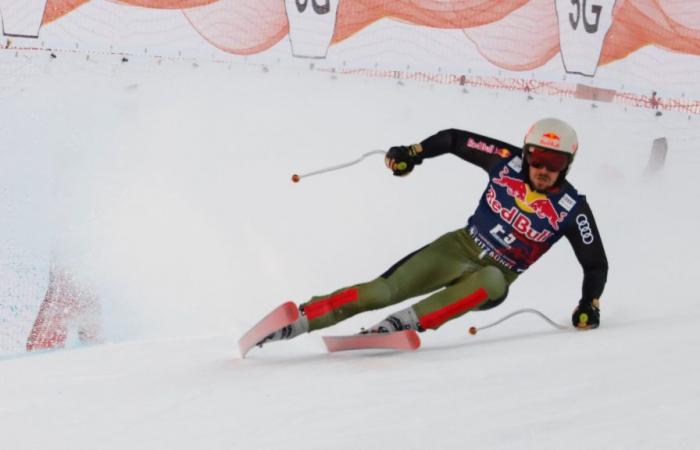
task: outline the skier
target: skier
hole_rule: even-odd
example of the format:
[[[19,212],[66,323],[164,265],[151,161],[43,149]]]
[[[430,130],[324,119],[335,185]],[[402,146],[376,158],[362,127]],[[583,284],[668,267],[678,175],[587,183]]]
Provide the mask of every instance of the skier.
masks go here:
[[[413,305],[391,315],[362,333],[382,333],[403,330],[436,330],[447,321],[458,317],[471,310],[485,310],[495,307],[505,300],[510,284],[563,236],[568,239],[583,270],[582,295],[572,315],[572,324],[579,329],[596,329],[600,323],[599,302],[607,278],[608,264],[599,232],[587,201],[566,179],[578,148],[577,135],[571,126],[559,119],[547,118],[536,122],[527,133],[522,148],[471,132],[453,129],[441,131],[418,144],[389,148],[384,161],[395,176],[406,176],[426,159],[449,153],[480,167],[488,173],[489,182],[476,210],[465,227],[448,233],[403,258],[383,274],[372,281],[340,289],[328,295],[316,296],[299,306],[299,319],[273,333],[258,343],[294,338],[303,333],[331,326],[360,312],[382,308],[419,295],[432,294]]]

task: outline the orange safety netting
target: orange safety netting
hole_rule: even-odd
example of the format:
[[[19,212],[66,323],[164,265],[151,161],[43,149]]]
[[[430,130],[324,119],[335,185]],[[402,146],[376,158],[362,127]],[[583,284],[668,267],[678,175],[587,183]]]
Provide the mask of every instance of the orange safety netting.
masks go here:
[[[375,78],[383,78],[440,84],[448,84],[487,89],[516,92],[521,92],[527,95],[543,95],[582,99],[589,99],[595,102],[607,102],[626,105],[638,108],[686,113],[690,115],[700,115],[700,101],[681,98],[668,98],[660,97],[653,93],[649,95],[606,89],[595,88],[588,86],[563,82],[548,81],[492,76],[471,76],[440,73],[410,72],[394,70],[370,69],[333,69],[317,69],[317,70],[347,75],[357,75]]]
[[[528,70],[541,66],[559,51],[558,26],[554,2],[548,0],[341,0],[338,8],[337,21],[333,42],[340,42],[380,19],[390,18],[421,26],[438,28],[463,29],[467,38],[473,41],[483,56],[498,66],[513,70]],[[217,47],[234,54],[253,54],[269,48],[287,35],[289,27],[283,0],[112,0],[123,5],[165,9],[182,9],[194,28],[206,39]],[[646,45],[654,45],[675,52],[700,55],[700,2],[693,0],[618,0],[615,7],[613,24],[607,36],[602,52],[601,65],[623,58]],[[56,20],[90,0],[48,0],[44,21],[44,25]]]

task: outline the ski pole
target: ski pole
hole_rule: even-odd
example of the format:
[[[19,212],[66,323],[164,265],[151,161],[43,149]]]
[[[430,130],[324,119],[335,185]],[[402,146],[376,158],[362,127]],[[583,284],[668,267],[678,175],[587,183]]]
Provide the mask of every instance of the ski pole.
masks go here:
[[[380,154],[384,155],[386,152],[383,150],[374,150],[364,154],[358,159],[345,163],[317,170],[303,174],[292,174],[292,182],[297,183],[303,178],[304,178],[341,169],[357,164],[363,160],[367,157],[376,154]]]
[[[538,316],[547,322],[552,326],[557,329],[562,330],[567,330],[568,327],[559,324],[555,322],[541,312],[535,309],[529,308],[517,310],[511,313],[492,323],[478,328],[473,326],[469,328],[469,333],[474,336],[478,331],[490,328],[501,323],[510,318],[520,314],[526,313],[530,313],[534,314]]]

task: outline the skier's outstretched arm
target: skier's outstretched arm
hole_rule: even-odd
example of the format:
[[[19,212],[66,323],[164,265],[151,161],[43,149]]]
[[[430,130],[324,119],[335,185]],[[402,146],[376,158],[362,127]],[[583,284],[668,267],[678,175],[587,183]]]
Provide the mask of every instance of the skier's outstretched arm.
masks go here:
[[[386,165],[393,171],[394,175],[401,176],[409,174],[415,166],[422,163],[423,159],[437,156],[447,153],[451,153],[488,171],[502,159],[522,152],[520,148],[499,140],[467,131],[454,129],[448,129],[439,132],[417,144],[393,147],[388,151],[385,160]]]
[[[596,223],[589,205],[585,200],[573,212],[575,219],[567,232],[566,236],[573,248],[577,258],[583,269],[584,274],[582,288],[582,295],[578,305],[572,316],[572,324],[581,329],[597,328],[600,320],[599,299],[602,294],[607,280],[608,264],[602,241]]]

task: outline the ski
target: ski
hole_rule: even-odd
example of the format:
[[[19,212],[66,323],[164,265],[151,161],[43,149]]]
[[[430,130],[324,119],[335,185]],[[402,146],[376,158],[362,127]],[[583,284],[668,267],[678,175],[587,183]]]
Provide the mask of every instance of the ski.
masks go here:
[[[420,347],[421,342],[418,333],[414,330],[405,330],[401,331],[388,333],[375,333],[340,336],[323,336],[324,342],[329,352],[335,352],[349,350],[370,349],[414,350]]]
[[[239,347],[242,358],[244,358],[248,351],[270,334],[285,326],[290,324],[297,320],[299,313],[298,307],[295,303],[290,301],[282,304],[273,310],[243,335],[238,342]]]

